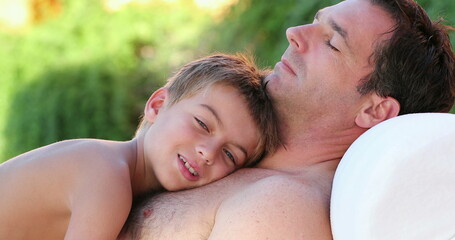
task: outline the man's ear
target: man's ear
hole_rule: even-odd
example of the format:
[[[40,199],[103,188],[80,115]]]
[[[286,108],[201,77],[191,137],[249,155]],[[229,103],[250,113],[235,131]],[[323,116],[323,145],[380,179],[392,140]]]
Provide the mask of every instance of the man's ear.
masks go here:
[[[381,97],[376,94],[372,94],[369,98],[364,104],[358,113],[355,120],[356,125],[362,128],[368,129],[383,121],[389,119],[398,115],[400,110],[400,104],[395,98],[391,97]]]
[[[160,88],[153,93],[147,102],[145,106],[144,113],[144,117],[148,122],[153,123],[158,114],[160,110],[165,104],[165,100],[166,100],[168,96],[168,92],[167,88]]]

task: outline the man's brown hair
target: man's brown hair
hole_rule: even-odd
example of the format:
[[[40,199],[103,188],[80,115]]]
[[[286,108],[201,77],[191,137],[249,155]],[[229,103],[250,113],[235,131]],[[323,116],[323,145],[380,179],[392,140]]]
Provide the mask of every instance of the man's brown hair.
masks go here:
[[[454,55],[447,31],[453,28],[436,21],[432,21],[424,10],[414,0],[368,0],[374,5],[382,7],[392,18],[396,24],[392,30],[392,37],[378,44],[372,56],[375,66],[374,71],[364,79],[358,87],[358,91],[363,95],[373,91],[383,97],[391,96],[400,103],[400,114],[423,112],[448,112],[452,108],[455,98],[455,64]]]

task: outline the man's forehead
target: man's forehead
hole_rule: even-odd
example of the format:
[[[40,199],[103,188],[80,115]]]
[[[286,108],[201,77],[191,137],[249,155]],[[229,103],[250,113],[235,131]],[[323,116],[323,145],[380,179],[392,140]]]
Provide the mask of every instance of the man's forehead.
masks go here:
[[[389,33],[393,30],[394,22],[389,14],[384,9],[377,5],[373,5],[369,0],[346,0],[339,3],[322,9],[318,11],[317,15],[325,15],[333,21],[345,31],[346,35],[360,37],[365,40],[367,40],[369,36],[372,40],[376,40],[385,35],[383,34]],[[337,32],[344,33],[339,31]]]
[[[370,61],[371,55],[379,42],[389,38],[395,24],[389,14],[381,7],[373,4],[368,0],[346,0],[334,5],[330,6],[320,10],[317,14],[324,19],[324,22],[328,23],[335,32],[342,36],[348,47],[348,51],[352,57],[353,63],[357,64]]]

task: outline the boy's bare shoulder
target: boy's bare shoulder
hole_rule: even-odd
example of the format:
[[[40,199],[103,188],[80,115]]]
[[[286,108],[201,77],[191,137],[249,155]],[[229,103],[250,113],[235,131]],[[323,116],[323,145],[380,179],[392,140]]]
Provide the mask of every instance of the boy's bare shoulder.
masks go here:
[[[279,174],[264,178],[251,184],[245,188],[224,201],[220,207],[215,222],[215,226],[212,232],[211,239],[236,239],[240,238],[249,239],[331,239],[331,234],[328,207],[330,196],[329,190],[315,182],[315,179],[301,177],[283,174]]]
[[[116,144],[105,141],[93,139],[76,139],[74,140],[68,140],[55,143],[24,153],[9,160],[0,165],[0,170],[3,175],[15,175],[19,176],[32,175],[37,175],[42,174],[49,177],[56,176],[64,177],[65,176],[70,177],[72,173],[80,173],[79,170],[84,171],[88,168],[94,167],[95,168],[100,165],[104,166],[115,165],[122,162],[119,157],[119,155],[115,150]],[[67,173],[63,176],[58,173]],[[102,171],[104,169],[98,169]]]
[[[128,150],[123,142],[94,139],[75,139],[73,140],[67,140],[55,143],[35,150],[20,156],[29,160],[38,161],[40,165],[52,165],[54,164],[62,167],[61,170],[87,174],[92,169],[98,173],[107,172],[124,169],[127,165]]]
[[[2,179],[0,183],[0,222],[10,224],[15,230],[11,234],[21,232],[25,235],[34,236],[38,239],[56,235],[66,232],[66,227],[64,223],[70,222],[71,233],[78,239],[87,239],[91,236],[101,236],[95,234],[106,234],[110,239],[114,239],[129,211],[132,197],[128,166],[123,159],[123,145],[119,142],[115,142],[87,139],[78,139],[59,142],[28,152],[10,160],[0,166],[0,175]],[[32,201],[24,201],[24,199],[35,199]],[[0,232],[9,236],[9,232]],[[47,231],[43,236],[39,234]],[[41,219],[38,223],[35,219]],[[89,235],[78,235],[84,233]]]
[[[33,186],[38,190],[42,188],[43,192],[55,190],[55,192],[65,192],[67,193],[77,191],[78,187],[90,186],[89,190],[96,186],[109,185],[125,182],[129,185],[129,170],[125,155],[121,153],[126,151],[120,142],[116,142],[92,139],[78,139],[62,141],[42,147],[18,156],[2,164],[0,170],[0,174],[4,180],[4,188],[18,186],[17,191],[23,188],[25,192],[30,190],[21,186]]]
[[[93,139],[80,139],[63,142],[61,143],[63,146],[56,145],[57,151],[62,151],[61,158],[57,152],[57,161],[66,160],[61,166],[63,171],[73,176],[72,182],[74,191],[87,192],[93,190],[94,196],[102,197],[103,193],[111,192],[114,190],[123,191],[123,193],[131,194],[130,184],[130,173],[128,165],[128,161],[129,153],[123,142],[110,141]]]
[[[117,167],[124,166],[128,163],[127,159],[131,154],[128,153],[129,150],[125,147],[123,142],[110,141],[106,140],[92,139],[80,139],[76,140],[71,140],[63,142],[62,143],[65,147],[60,150],[65,152],[64,155],[70,155],[75,162],[76,160],[80,166],[85,166],[85,164],[94,168],[101,167]],[[60,148],[60,146],[56,146],[56,148]],[[96,170],[102,170],[101,168]]]
[[[79,178],[75,183],[75,196],[73,200],[72,216],[66,237],[69,239],[85,239],[89,238],[98,239],[112,239],[116,237],[122,226],[126,218],[131,207],[132,197],[131,185],[128,164],[126,159],[129,155],[128,151],[121,142],[103,141],[93,141],[82,141],[76,144],[74,151],[79,152],[86,158],[77,160],[80,170],[80,174],[83,178]]]

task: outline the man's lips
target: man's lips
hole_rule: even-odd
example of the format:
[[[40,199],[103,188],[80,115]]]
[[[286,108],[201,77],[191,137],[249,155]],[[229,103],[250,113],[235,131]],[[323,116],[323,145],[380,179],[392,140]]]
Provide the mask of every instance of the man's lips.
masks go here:
[[[286,59],[282,58],[281,60],[281,64],[284,69],[289,72],[293,75],[297,75],[296,74],[292,68],[291,67],[289,63]]]

